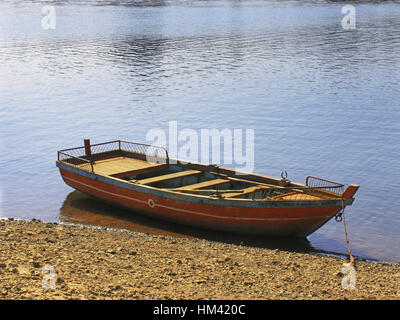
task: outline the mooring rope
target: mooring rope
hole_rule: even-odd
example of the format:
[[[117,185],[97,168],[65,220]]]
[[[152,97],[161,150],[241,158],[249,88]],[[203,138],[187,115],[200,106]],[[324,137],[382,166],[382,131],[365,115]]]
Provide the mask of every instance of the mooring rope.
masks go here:
[[[355,267],[355,260],[351,253],[347,230],[345,217],[344,212],[344,201],[342,198],[342,211],[340,214],[340,216],[343,216],[344,227],[346,243],[347,244],[348,254],[350,260],[350,264],[354,267]]]

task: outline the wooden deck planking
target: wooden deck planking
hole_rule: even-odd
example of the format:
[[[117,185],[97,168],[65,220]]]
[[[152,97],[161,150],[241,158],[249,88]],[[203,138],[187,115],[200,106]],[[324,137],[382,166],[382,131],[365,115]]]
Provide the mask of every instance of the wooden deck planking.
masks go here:
[[[278,199],[287,200],[298,200],[296,201],[303,200],[322,200],[323,198],[312,195],[306,194],[299,192],[295,192],[284,195],[280,195],[272,198],[276,200]]]
[[[125,157],[117,157],[113,158],[95,161],[93,165],[94,171],[95,173],[103,175],[114,175],[126,172],[129,172],[137,170],[141,170],[146,168],[159,167],[163,166],[163,164],[152,163],[142,160]],[[81,164],[77,166],[82,166]]]

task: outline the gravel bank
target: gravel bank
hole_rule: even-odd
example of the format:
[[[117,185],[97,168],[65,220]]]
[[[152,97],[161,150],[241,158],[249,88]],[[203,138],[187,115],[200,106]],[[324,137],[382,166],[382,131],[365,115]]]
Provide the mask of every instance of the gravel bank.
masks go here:
[[[225,244],[203,240],[174,238],[113,230],[32,221],[0,220],[0,299],[209,299],[400,299],[400,264],[381,264],[357,261],[354,289],[344,289],[341,280],[351,278],[343,269],[344,259],[316,255]],[[345,280],[345,284],[353,284]]]

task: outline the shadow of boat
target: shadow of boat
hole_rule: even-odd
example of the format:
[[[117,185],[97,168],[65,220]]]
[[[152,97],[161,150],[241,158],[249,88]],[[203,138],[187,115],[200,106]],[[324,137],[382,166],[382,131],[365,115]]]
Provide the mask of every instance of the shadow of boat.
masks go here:
[[[306,238],[269,238],[258,236],[228,233],[191,227],[172,223],[164,220],[154,219],[145,216],[98,200],[90,197],[79,191],[74,191],[68,194],[60,210],[59,221],[64,222],[129,230],[130,231],[150,234],[163,235],[181,238],[196,238],[231,244],[283,250],[287,251],[298,252],[316,253],[321,251],[314,248]]]

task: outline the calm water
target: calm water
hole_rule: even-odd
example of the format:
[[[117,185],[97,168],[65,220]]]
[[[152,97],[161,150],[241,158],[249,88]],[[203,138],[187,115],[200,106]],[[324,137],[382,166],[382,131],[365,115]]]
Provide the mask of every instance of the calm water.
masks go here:
[[[341,8],[348,3],[337,1],[101,1],[0,1],[0,215],[9,217],[50,221],[73,221],[184,235],[199,236],[196,232],[174,226],[154,223],[98,203],[72,190],[63,183],[55,166],[56,150],[81,145],[83,137],[90,137],[93,143],[117,139],[146,142],[146,133],[153,128],[168,129],[168,121],[178,121],[178,129],[225,128],[255,129],[255,172],[279,177],[281,170],[287,170],[290,179],[303,182],[309,174],[349,184],[361,184],[354,205],[345,209],[352,251],[357,256],[388,261],[400,261],[400,86],[400,4],[393,2],[353,2],[356,9],[356,30],[343,30]],[[346,254],[343,225],[332,220],[311,236],[301,248]],[[44,30],[41,25],[42,7],[50,4],[56,8],[56,29]]]

